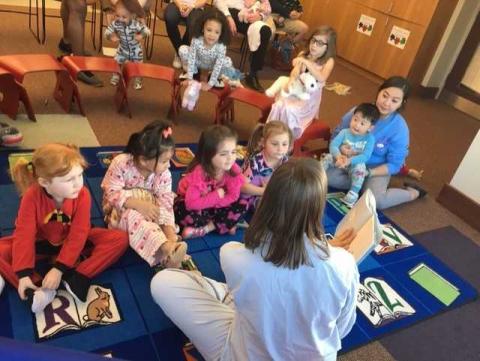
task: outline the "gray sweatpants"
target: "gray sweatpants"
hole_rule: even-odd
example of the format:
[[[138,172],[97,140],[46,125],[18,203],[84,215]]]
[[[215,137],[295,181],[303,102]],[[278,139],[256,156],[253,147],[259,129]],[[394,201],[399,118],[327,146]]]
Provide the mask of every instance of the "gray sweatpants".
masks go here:
[[[366,178],[364,182],[363,189],[370,189],[375,197],[377,209],[386,209],[412,200],[412,196],[410,192],[404,189],[398,188],[388,188],[391,176],[375,176]],[[351,181],[348,174],[341,169],[337,168],[330,168],[326,171],[328,179],[328,185],[340,189],[349,190]]]
[[[235,311],[233,299],[227,289],[227,285],[196,274],[189,271],[174,269],[167,269],[156,274],[151,283],[151,292],[155,301],[172,321],[191,341],[206,360],[220,360],[226,351],[227,339],[234,319]]]

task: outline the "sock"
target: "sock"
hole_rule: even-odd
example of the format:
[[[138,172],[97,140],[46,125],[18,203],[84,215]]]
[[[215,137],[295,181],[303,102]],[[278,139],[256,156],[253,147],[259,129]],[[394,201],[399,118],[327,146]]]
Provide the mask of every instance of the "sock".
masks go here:
[[[82,302],[86,302],[89,288],[90,288],[90,279],[87,277],[75,271],[73,271],[69,277],[64,280],[64,285],[66,290],[75,297]]]
[[[54,299],[56,295],[56,290],[49,289],[45,288],[39,288],[33,292],[33,297],[32,302],[31,309],[33,313],[37,313],[43,311],[45,307],[51,303]]]

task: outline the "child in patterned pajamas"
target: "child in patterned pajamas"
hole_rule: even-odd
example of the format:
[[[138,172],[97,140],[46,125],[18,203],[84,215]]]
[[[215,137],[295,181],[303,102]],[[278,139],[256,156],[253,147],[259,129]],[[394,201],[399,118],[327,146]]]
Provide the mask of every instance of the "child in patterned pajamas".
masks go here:
[[[103,208],[109,228],[118,228],[128,232],[130,246],[151,266],[158,265],[177,269],[185,258],[187,246],[185,242],[178,242],[173,209],[174,195],[172,191],[172,181],[169,169],[170,161],[174,151],[174,142],[171,136],[172,129],[170,123],[158,121],[148,125],[140,132],[132,134],[127,145],[125,153],[116,156],[109,167],[101,186],[104,192],[103,201]]]
[[[115,14],[116,18],[107,28],[105,32],[106,38],[114,42],[119,42],[115,58],[118,64],[123,65],[126,61],[137,62],[143,62],[143,51],[140,42],[143,38],[150,35],[150,30],[142,22],[138,21],[135,16],[144,18],[144,11],[136,1],[120,0],[115,4]],[[115,86],[118,84],[120,76],[116,73],[112,75],[110,83]],[[134,83],[134,87],[137,91],[142,88],[142,78],[136,78]]]
[[[331,153],[323,155],[321,161],[325,170],[333,166],[343,169],[350,174],[351,182],[351,186],[349,191],[342,201],[351,207],[357,200],[365,178],[369,175],[365,164],[369,159],[373,151],[375,140],[373,136],[370,132],[379,116],[379,111],[375,105],[368,103],[363,103],[356,107],[349,128],[344,129],[331,141],[329,149]]]
[[[208,91],[213,87],[223,87],[222,77],[228,70],[233,68],[233,64],[231,58],[226,55],[226,48],[230,41],[231,36],[227,21],[224,15],[216,9],[211,9],[205,11],[201,18],[195,23],[192,36],[193,38],[190,46],[182,45],[179,49],[179,55],[181,59],[182,65],[186,73],[180,76],[181,79],[188,79],[190,82],[200,70],[205,70],[212,71],[208,83],[202,83],[202,90]]]

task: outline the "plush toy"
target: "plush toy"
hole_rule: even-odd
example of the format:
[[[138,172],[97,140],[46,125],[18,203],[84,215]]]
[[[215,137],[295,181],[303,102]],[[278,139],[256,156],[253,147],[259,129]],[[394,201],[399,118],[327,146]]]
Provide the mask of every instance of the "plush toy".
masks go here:
[[[224,70],[221,78],[223,82],[229,84],[229,86],[234,87],[243,87],[243,86],[240,81],[244,78],[244,74],[239,70],[234,68],[235,67],[230,67]]]
[[[270,97],[275,97],[279,92],[283,98],[284,97],[295,96],[302,100],[310,100],[310,94],[318,89],[318,83],[314,76],[307,72],[305,72],[300,74],[298,78],[289,85],[289,86],[286,92],[284,88],[289,81],[289,77],[283,76],[279,77],[272,85],[272,86],[265,91],[265,94]]]
[[[260,12],[261,8],[261,3],[260,1],[248,0],[250,1],[245,1],[245,7],[239,11],[238,16],[239,21],[241,22],[248,23],[247,19],[248,15],[253,14]]]
[[[182,108],[187,108],[190,112],[194,109],[200,94],[201,87],[201,83],[195,80],[190,80],[187,87],[184,92],[182,102]]]

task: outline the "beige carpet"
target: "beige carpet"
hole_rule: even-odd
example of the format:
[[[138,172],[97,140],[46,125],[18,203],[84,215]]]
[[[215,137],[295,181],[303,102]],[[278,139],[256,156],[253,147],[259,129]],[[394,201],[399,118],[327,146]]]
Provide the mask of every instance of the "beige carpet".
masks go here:
[[[20,148],[36,148],[41,145],[46,143],[53,142],[72,143],[83,147],[90,146],[98,146],[100,145],[89,123],[87,118],[80,115],[62,114],[36,114],[37,122],[33,122],[27,118],[25,114],[18,114],[17,120],[13,120],[0,113],[0,121],[10,124],[18,128],[24,136],[23,142],[21,143]]]

